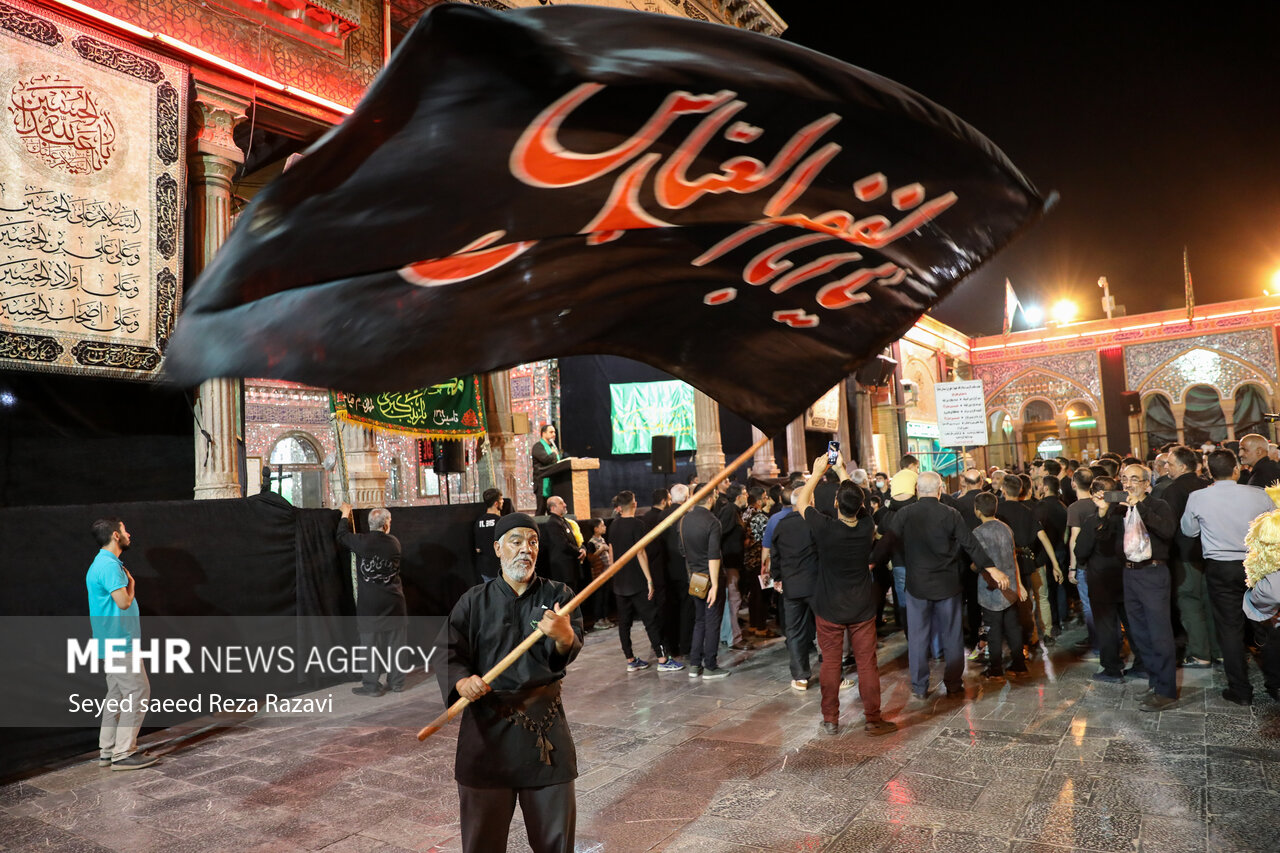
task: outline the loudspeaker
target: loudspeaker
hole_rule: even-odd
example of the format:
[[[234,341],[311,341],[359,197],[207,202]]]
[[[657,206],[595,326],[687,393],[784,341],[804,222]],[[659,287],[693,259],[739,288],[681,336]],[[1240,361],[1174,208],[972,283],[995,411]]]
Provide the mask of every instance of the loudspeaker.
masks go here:
[[[437,475],[452,474],[461,474],[465,471],[463,442],[459,441],[433,441],[433,470]]]
[[[894,370],[897,363],[893,358],[880,353],[876,358],[865,363],[855,371],[854,376],[857,382],[864,387],[883,387],[889,384],[894,374]]]
[[[651,439],[651,463],[653,473],[672,474],[676,473],[675,452],[675,437],[670,435],[654,435]]]
[[[1127,391],[1121,393],[1121,398],[1126,408],[1127,415],[1140,415],[1142,411],[1140,393],[1132,391]]]

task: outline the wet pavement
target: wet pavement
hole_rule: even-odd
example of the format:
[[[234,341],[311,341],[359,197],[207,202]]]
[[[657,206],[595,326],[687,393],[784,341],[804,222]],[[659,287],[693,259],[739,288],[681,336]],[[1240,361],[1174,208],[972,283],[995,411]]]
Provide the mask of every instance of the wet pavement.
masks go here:
[[[865,735],[856,690],[843,691],[840,735],[819,735],[819,689],[791,690],[784,647],[777,639],[749,652],[726,652],[720,663],[735,669],[732,678],[705,682],[678,673],[626,672],[615,631],[594,632],[567,678],[564,701],[579,753],[578,851],[951,851],[1043,853],[1072,850],[1166,853],[1280,850],[1280,706],[1260,689],[1252,709],[1219,698],[1225,677],[1215,670],[1180,670],[1181,700],[1173,709],[1153,714],[1137,710],[1146,683],[1100,684],[1088,679],[1097,668],[1067,650],[1083,629],[1075,629],[1018,683],[987,683],[970,663],[964,698],[911,699],[902,635],[890,636],[880,653],[885,712],[902,730],[884,738]],[[238,722],[207,721],[150,735],[143,746],[164,756],[153,768],[121,773],[97,768],[95,752],[0,788],[0,850],[83,851],[458,851],[457,795],[452,778],[455,727],[419,744],[413,734],[443,708],[434,682],[417,673],[404,693],[372,698],[352,696],[347,684],[332,689],[336,711],[316,718],[258,716]],[[509,849],[527,851],[517,810]],[[639,625],[634,634],[637,650],[646,647]]]

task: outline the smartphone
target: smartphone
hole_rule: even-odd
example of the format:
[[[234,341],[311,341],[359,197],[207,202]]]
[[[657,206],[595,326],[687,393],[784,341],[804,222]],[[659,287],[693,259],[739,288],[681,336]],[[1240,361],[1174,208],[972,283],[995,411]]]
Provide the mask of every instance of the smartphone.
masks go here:
[[[828,466],[834,466],[839,459],[840,441],[833,440],[828,442],[827,455]]]
[[[1103,499],[1108,503],[1124,503],[1128,498],[1128,494],[1124,491],[1107,491],[1103,493]]]

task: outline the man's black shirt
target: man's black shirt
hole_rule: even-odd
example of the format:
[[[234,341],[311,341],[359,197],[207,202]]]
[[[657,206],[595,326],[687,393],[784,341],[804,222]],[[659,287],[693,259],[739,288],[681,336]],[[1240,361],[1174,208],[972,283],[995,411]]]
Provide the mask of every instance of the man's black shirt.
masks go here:
[[[1162,496],[1153,495],[1168,504],[1175,523],[1174,548],[1172,555],[1184,561],[1198,562],[1202,560],[1200,537],[1188,537],[1181,533],[1180,523],[1191,493],[1207,487],[1209,484],[1194,473],[1187,472],[1172,480],[1164,490]]]
[[[829,622],[847,625],[875,619],[876,600],[868,559],[871,551],[874,528],[869,519],[864,519],[853,528],[838,519],[831,519],[813,507],[808,507],[803,515],[817,545],[819,567],[817,588],[809,603],[816,614]]]
[[[954,501],[953,506],[960,512],[962,520],[966,523],[970,530],[976,529],[980,522],[977,518],[974,508],[976,498],[981,491],[975,489],[953,499]]]
[[[1263,488],[1271,485],[1280,479],[1280,463],[1274,462],[1268,457],[1264,457],[1254,464],[1249,472],[1241,474],[1238,483]]]
[[[741,523],[741,512],[735,504],[726,500],[722,500],[715,511],[721,527],[721,549],[722,569],[741,569],[744,564],[745,547],[744,536],[744,529]]]
[[[719,520],[706,507],[699,505],[690,510],[675,526],[680,529],[680,539],[683,544],[683,552],[690,572],[707,572],[710,560],[722,558],[721,551],[722,534]]]
[[[482,578],[494,578],[500,574],[500,564],[493,546],[494,541],[493,530],[500,516],[486,512],[477,519],[473,526],[473,546],[475,557],[474,563],[477,574]]]
[[[618,560],[644,536],[647,531],[643,521],[639,517],[616,517],[609,526],[606,539],[613,548],[614,560]],[[613,593],[620,595],[630,595],[647,592],[648,586],[638,560],[634,558],[621,568],[612,578]]]
[[[961,549],[981,568],[995,565],[961,518],[958,511],[932,498],[923,498],[896,512],[890,523],[890,531],[903,547],[906,569],[906,590],[917,598],[934,601],[943,600],[960,594],[962,589],[960,576],[956,568]]]
[[[1036,517],[1055,549],[1063,545],[1064,541],[1064,535],[1067,525],[1067,508],[1058,495],[1044,497],[1036,503],[1034,512]]]
[[[1013,533],[1015,547],[1018,551],[1018,562],[1020,574],[1025,575],[1035,570],[1036,564],[1034,556],[1027,557],[1022,549],[1030,549],[1034,552],[1039,532],[1043,529],[1031,507],[1025,501],[1007,500],[999,504],[996,514],[996,518],[1006,523]]]
[[[801,599],[810,597],[814,592],[819,567],[817,549],[809,526],[798,512],[791,512],[777,522],[772,534],[770,553],[771,564],[770,568],[773,579],[783,582],[783,596],[788,599]]]

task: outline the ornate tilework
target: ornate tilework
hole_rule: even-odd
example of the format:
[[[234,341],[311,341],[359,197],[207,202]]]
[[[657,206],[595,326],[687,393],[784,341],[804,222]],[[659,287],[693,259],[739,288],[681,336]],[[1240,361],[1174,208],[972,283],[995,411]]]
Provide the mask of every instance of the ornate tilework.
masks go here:
[[[989,364],[974,365],[974,376],[984,381],[984,388],[988,395],[997,393],[1014,378],[1024,373],[1039,372],[1058,375],[1072,380],[1096,400],[1101,398],[1101,383],[1098,359],[1096,352],[1078,352],[1069,354],[1016,359]]]
[[[1202,348],[1198,348],[1185,353],[1161,369],[1142,386],[1141,392],[1159,391],[1174,402],[1183,402],[1186,392],[1196,385],[1206,385],[1217,390],[1221,399],[1232,399],[1241,385],[1252,382],[1260,385],[1268,396],[1272,396],[1274,389],[1272,382],[1253,366]]]
[[[1010,382],[993,394],[987,393],[987,410],[1006,409],[1015,419],[1021,419],[1022,408],[1030,399],[1041,399],[1047,402],[1056,413],[1062,413],[1068,403],[1083,398],[1096,413],[1101,407],[1099,399],[1080,383],[1041,372],[1037,371],[1025,374]]]
[[[1128,389],[1139,390],[1158,387],[1172,391],[1177,387],[1176,398],[1180,400],[1183,389],[1197,383],[1194,373],[1208,364],[1209,360],[1202,356],[1193,356],[1189,361],[1179,355],[1197,350],[1234,356],[1246,364],[1255,366],[1263,377],[1275,377],[1277,373],[1274,339],[1270,328],[1253,329],[1168,340],[1128,346],[1125,350],[1126,381]],[[1187,382],[1175,381],[1168,385],[1149,382],[1153,373],[1175,365],[1174,358],[1186,376]],[[1202,376],[1198,381],[1212,383],[1208,377]],[[1267,388],[1271,387],[1271,380],[1264,379]],[[1243,319],[1248,322],[1254,322],[1247,317],[1230,319]],[[1222,359],[1224,364],[1231,359]]]

